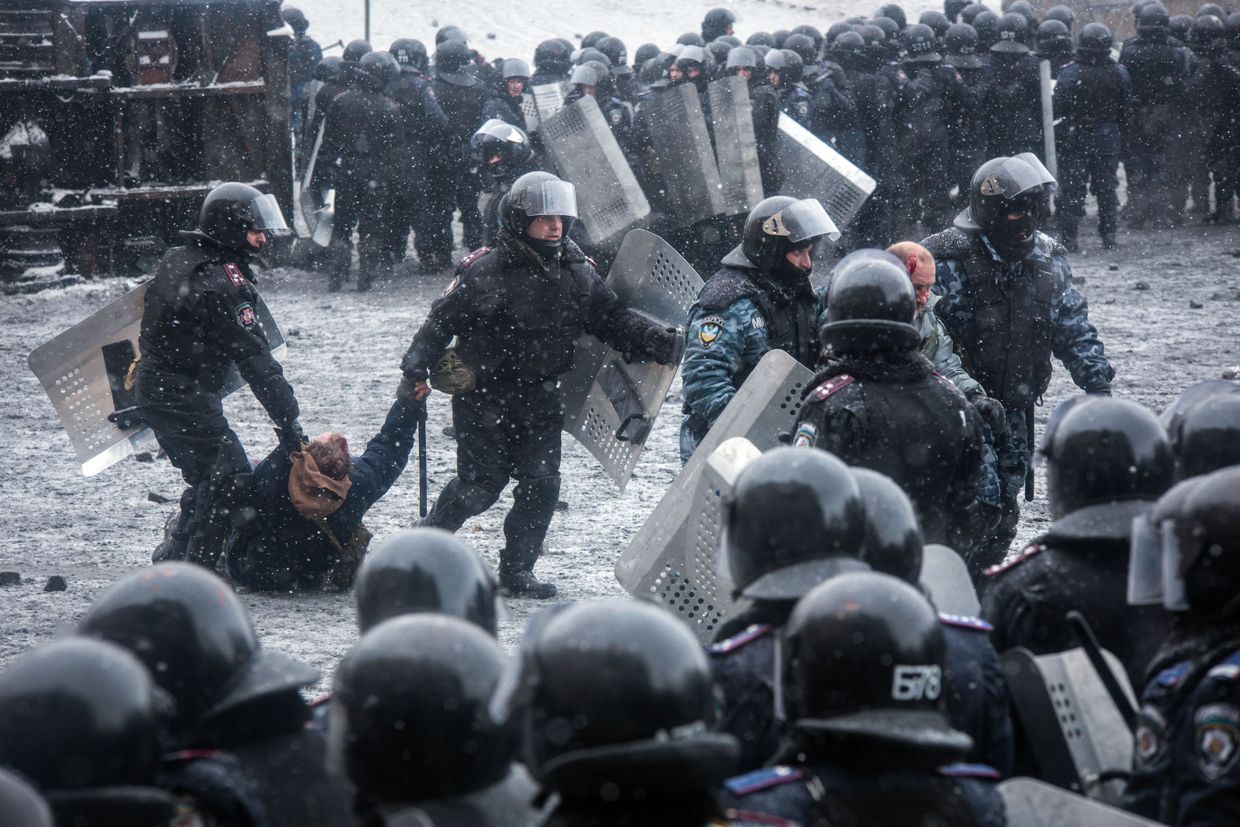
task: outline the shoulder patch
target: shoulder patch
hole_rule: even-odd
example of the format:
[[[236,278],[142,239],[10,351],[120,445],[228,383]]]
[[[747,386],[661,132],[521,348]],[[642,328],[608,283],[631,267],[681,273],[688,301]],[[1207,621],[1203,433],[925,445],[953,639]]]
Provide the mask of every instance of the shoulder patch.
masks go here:
[[[707,651],[712,654],[729,654],[758,639],[771,632],[774,627],[769,624],[753,624],[736,635],[711,645]]]
[[[804,775],[802,771],[793,767],[781,766],[775,766],[758,770],[725,780],[724,785],[733,795],[742,796],[801,780]]]
[[[1191,665],[1191,661],[1184,661],[1161,671],[1155,676],[1153,680],[1163,687],[1172,687],[1177,685],[1186,677],[1190,670]]]
[[[1210,669],[1207,674],[1207,678],[1224,681],[1233,682],[1240,680],[1240,650],[1238,650],[1224,660]]]
[[[466,267],[472,264],[483,256],[492,251],[492,247],[484,246],[471,252],[461,260],[457,269]]]
[[[833,394],[855,382],[854,377],[846,374],[841,374],[827,380],[813,389],[809,396],[807,401],[822,401],[828,398]]]
[[[248,302],[244,302],[236,307],[235,313],[238,323],[245,329],[250,330],[257,326],[257,316],[252,304]]]
[[[794,435],[791,443],[793,447],[806,448],[813,448],[816,444],[816,426],[808,422],[802,422],[798,426]]]
[[[235,263],[227,262],[222,265],[229,281],[235,286],[240,287],[244,287],[250,284],[241,270]]]
[[[1015,557],[1005,562],[991,567],[985,571],[985,576],[990,577],[995,577],[1008,571],[1025,561],[1033,557],[1042,552],[1045,548],[1044,544],[1034,543],[1027,547]]]
[[[976,617],[943,613],[939,613],[939,619],[942,624],[954,627],[989,633],[994,630],[993,625],[981,618]]]
[[[968,778],[994,780],[1002,779],[1002,774],[996,769],[985,764],[957,763],[939,768],[938,772],[940,776],[955,778]]]
[[[1240,708],[1231,703],[1214,703],[1199,708],[1194,715],[1198,761],[1202,773],[1208,781],[1213,781],[1232,770],[1240,756]]]
[[[698,337],[701,344],[705,347],[711,347],[716,343],[722,334],[725,323],[723,317],[716,315],[712,315],[704,318],[700,321],[698,329]]]

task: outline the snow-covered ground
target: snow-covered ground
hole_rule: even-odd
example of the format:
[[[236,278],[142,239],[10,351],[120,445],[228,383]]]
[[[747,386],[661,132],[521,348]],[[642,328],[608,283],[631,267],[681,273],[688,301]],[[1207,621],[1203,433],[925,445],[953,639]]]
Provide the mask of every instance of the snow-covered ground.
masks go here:
[[[122,293],[133,284],[112,279],[22,296],[0,297],[0,420],[0,455],[8,460],[0,480],[0,571],[19,571],[21,583],[1,588],[0,663],[73,624],[92,600],[117,577],[146,563],[183,484],[167,463],[126,460],[96,477],[84,478],[50,405],[26,364],[28,352]],[[1102,252],[1091,235],[1072,265],[1117,370],[1116,394],[1159,409],[1190,383],[1219,376],[1224,366],[1240,362],[1235,331],[1240,323],[1240,233],[1236,229],[1191,227],[1143,238],[1121,232],[1119,252]],[[451,275],[417,276],[412,266],[366,293],[326,293],[324,276],[290,269],[264,275],[259,286],[290,340],[284,365],[301,401],[307,433],[340,430],[359,448],[380,425],[398,382],[398,362],[413,332]],[[556,515],[539,573],[558,583],[565,600],[621,595],[612,573],[616,558],[677,473],[676,438],[680,393],[677,383],[627,490],[619,495],[583,449],[566,437],[563,495],[569,510]],[[696,26],[708,4],[636,0],[624,6],[589,1],[523,8],[506,0],[480,0],[469,5],[375,3],[375,41],[382,44],[401,35],[433,39],[433,22],[462,24],[482,47],[486,32],[495,31],[495,54],[530,54],[535,43],[551,34],[579,35],[599,27],[624,37],[631,51],[647,38],[665,45]],[[357,636],[350,594],[269,595],[243,594],[264,642],[317,665],[326,677]],[[739,34],[809,22],[823,28],[847,14],[872,11],[871,5],[837,7],[829,13],[745,0],[736,4]],[[379,538],[412,522],[417,510],[417,471],[412,467],[365,521]],[[275,440],[263,411],[247,390],[228,400],[226,412],[253,456],[265,455]],[[361,35],[361,2],[346,7],[317,0],[303,5],[321,42]],[[438,394],[431,401],[430,483],[433,497],[454,473],[454,443],[440,432],[449,421],[448,401]],[[461,534],[493,563],[502,544],[501,521],[511,500],[508,494],[492,511],[466,524]],[[1059,368],[1038,417],[1039,430],[1053,405],[1077,392]],[[501,637],[511,645],[535,603],[512,600]],[[1020,531],[1024,541],[1046,526],[1046,511],[1040,498],[1026,508]],[[43,585],[51,574],[66,577],[67,591],[46,593]]]

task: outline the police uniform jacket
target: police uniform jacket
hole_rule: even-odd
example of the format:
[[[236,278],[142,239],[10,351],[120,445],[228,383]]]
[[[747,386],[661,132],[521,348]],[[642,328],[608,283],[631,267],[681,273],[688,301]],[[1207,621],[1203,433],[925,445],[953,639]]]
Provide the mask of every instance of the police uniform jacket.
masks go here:
[[[246,256],[226,250],[203,238],[192,238],[186,246],[173,249],[162,258],[146,292],[139,341],[141,357],[137,381],[160,390],[161,407],[198,409],[214,398],[216,407],[230,369],[235,365],[273,421],[282,428],[296,424],[300,412],[295,395],[273,355],[258,315],[259,298]]]

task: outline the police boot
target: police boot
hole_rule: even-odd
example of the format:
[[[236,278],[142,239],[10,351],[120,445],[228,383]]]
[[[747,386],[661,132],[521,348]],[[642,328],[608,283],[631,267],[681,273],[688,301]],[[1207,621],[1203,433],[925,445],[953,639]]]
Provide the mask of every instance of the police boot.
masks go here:
[[[1106,250],[1113,250],[1117,248],[1116,233],[1116,226],[1117,222],[1114,215],[1104,215],[1100,213],[1099,218],[1099,233],[1102,243],[1102,247]]]
[[[455,476],[445,487],[427,515],[416,522],[417,526],[439,528],[455,533],[465,521],[486,511],[497,501],[506,481],[499,486],[499,490],[492,490],[474,483],[466,482]]]
[[[188,531],[192,519],[196,490],[188,487],[182,496],[180,509],[177,514],[170,515],[165,525],[163,538],[152,554],[152,563],[167,561],[181,561],[186,559],[187,547],[189,536]]]
[[[1078,239],[1078,219],[1075,217],[1070,217],[1062,214],[1059,218],[1059,241],[1069,253],[1078,253],[1080,250]]]
[[[510,597],[536,599],[549,599],[556,596],[558,592],[557,587],[551,583],[538,580],[531,571],[521,570],[508,573],[501,568],[499,575],[499,582],[504,595]]]

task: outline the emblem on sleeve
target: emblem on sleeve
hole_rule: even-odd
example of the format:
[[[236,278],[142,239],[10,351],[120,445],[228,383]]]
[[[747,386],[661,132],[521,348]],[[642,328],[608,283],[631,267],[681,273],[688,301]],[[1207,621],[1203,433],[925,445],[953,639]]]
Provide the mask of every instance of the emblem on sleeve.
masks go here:
[[[722,333],[724,324],[724,320],[718,316],[709,316],[702,320],[699,329],[699,339],[702,345],[706,347],[710,347],[718,340]]]
[[[816,443],[816,426],[810,423],[806,422],[798,426],[792,442],[793,447],[813,447]]]
[[[1236,764],[1240,742],[1240,709],[1230,704],[1221,703],[1204,706],[1197,711],[1194,718],[1199,765],[1206,779],[1212,781],[1229,772]]]
[[[257,316],[253,306],[247,302],[238,305],[235,312],[239,324],[248,330],[254,328],[257,324]]]

